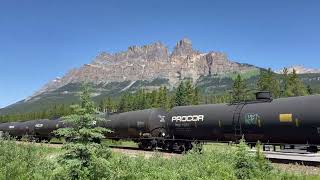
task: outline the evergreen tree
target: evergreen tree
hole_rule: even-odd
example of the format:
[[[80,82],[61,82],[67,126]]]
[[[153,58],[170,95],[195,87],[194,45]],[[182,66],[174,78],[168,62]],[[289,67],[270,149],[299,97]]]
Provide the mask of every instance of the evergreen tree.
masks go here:
[[[111,98],[109,97],[108,96],[106,101],[105,105],[106,103],[106,108],[108,113],[116,111],[115,110],[115,105]]]
[[[145,102],[144,109],[152,108],[154,96],[153,98],[152,93],[146,93],[145,96]]]
[[[292,70],[294,71],[290,74],[289,78],[292,91],[294,97],[295,96],[300,96],[307,95],[307,90],[305,86],[298,76],[295,69]]]
[[[234,81],[232,92],[232,100],[236,102],[238,102],[246,100],[247,93],[246,92],[246,86],[245,82],[239,74],[238,74],[235,80]]]
[[[288,70],[289,69],[285,68],[283,70],[283,96],[288,97],[288,96],[292,96],[291,89],[291,87],[289,83],[289,77]]]
[[[293,72],[289,74],[288,75],[288,70],[285,68],[283,72],[283,96],[288,97],[296,96],[300,96],[307,95],[307,89],[301,80],[298,76],[295,69],[293,69]]]
[[[120,101],[118,107],[118,111],[121,112],[125,112],[129,111],[129,104],[128,102],[129,98],[128,94],[125,94],[120,97]]]
[[[71,105],[74,110],[74,114],[64,117],[63,116],[63,121],[70,126],[67,128],[58,129],[56,132],[57,135],[73,140],[62,147],[65,151],[60,157],[58,162],[61,166],[61,168],[57,169],[57,174],[56,175],[58,179],[95,179],[95,171],[100,168],[103,163],[107,163],[108,155],[106,155],[111,153],[101,145],[93,142],[104,138],[104,134],[110,132],[109,130],[101,127],[97,127],[96,124],[103,120],[94,115],[96,113],[96,109],[94,103],[91,99],[90,94],[90,90],[87,84],[82,87],[82,92],[80,97],[81,101],[80,105]]]
[[[165,87],[160,87],[158,94],[158,101],[159,107],[164,108],[162,109],[169,110],[170,108],[170,100],[169,93],[168,89],[164,86]]]
[[[198,105],[200,102],[200,98],[199,89],[198,88],[194,88],[193,91],[192,101],[192,105]]]
[[[278,80],[276,79],[275,75],[270,68],[265,72],[266,71],[260,71],[260,76],[257,85],[259,89],[259,90],[263,91],[267,91],[271,92],[272,96],[276,98],[280,97],[280,84]]]
[[[100,100],[99,105],[99,111],[101,112],[105,112],[105,107],[106,109],[105,104],[104,100]]]
[[[155,90],[154,89],[151,93],[151,96],[152,108],[158,108],[159,107],[158,98],[159,95],[157,91]]]
[[[185,85],[183,81],[181,81],[181,82],[177,88],[175,95],[175,106],[183,106],[187,105],[186,96],[186,92],[187,94],[186,90]]]
[[[191,81],[189,79],[187,82],[186,80],[185,87],[185,91],[184,89],[185,93],[184,96],[185,102],[186,104],[184,105],[191,105],[193,101],[194,92],[194,88]]]
[[[313,90],[309,84],[307,87],[307,91],[309,95],[312,95],[314,93]]]

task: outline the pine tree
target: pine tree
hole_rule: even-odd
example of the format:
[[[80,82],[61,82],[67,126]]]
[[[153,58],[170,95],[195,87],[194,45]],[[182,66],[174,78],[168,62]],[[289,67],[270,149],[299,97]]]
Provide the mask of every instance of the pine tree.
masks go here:
[[[104,100],[100,100],[99,105],[99,111],[101,112],[105,112],[105,104]]]
[[[244,81],[240,75],[238,74],[235,80],[234,81],[232,92],[232,97],[233,101],[238,102],[246,100],[247,93],[246,92],[246,85]]]
[[[194,88],[193,90],[192,105],[198,105],[200,102],[200,98],[199,89],[198,88]]]
[[[120,101],[118,107],[118,111],[121,112],[125,112],[129,111],[129,101],[128,103],[129,99],[129,95],[127,94],[125,94],[120,97]]]
[[[309,84],[307,87],[307,91],[309,95],[312,95],[314,93],[313,90]]]
[[[289,77],[288,70],[289,69],[285,68],[283,70],[283,96],[288,97],[292,96],[291,87],[289,83]]]
[[[94,103],[91,99],[90,94],[90,90],[87,84],[82,87],[82,92],[80,97],[81,101],[81,105],[72,105],[75,114],[70,115],[62,118],[64,122],[70,126],[66,128],[57,129],[56,134],[58,135],[73,140],[62,147],[65,151],[60,157],[58,162],[61,166],[61,168],[57,170],[57,174],[58,179],[64,179],[66,175],[68,179],[94,179],[94,173],[101,165],[104,162],[108,159],[108,155],[106,155],[111,153],[101,145],[93,142],[104,138],[104,134],[110,132],[110,130],[101,127],[97,127],[96,124],[103,120],[94,115],[96,113],[96,109]]]
[[[186,104],[184,105],[191,105],[193,101],[194,92],[194,88],[191,81],[189,79],[187,82],[186,80],[185,87],[185,91],[184,89],[185,93],[184,96],[185,102]]]
[[[280,97],[280,84],[278,80],[276,79],[275,75],[270,68],[265,72],[266,71],[262,71],[261,70],[260,75],[257,85],[259,89],[259,90],[263,91],[267,91],[271,92],[272,96],[276,98]]]
[[[106,104],[105,102],[106,106],[106,109],[108,113],[113,112],[115,111],[115,107],[114,103],[110,97],[107,97]]]
[[[159,106],[158,101],[158,97],[159,95],[157,91],[155,90],[154,89],[151,93],[151,96],[152,108],[158,108]]]
[[[170,99],[168,89],[164,86],[165,87],[160,87],[158,91],[158,101],[159,107],[164,108],[162,109],[169,110],[170,108]]]
[[[186,90],[184,82],[182,81],[179,85],[176,91],[175,96],[175,106],[183,106],[187,105],[186,96]]]
[[[307,90],[305,86],[298,76],[295,69],[292,70],[294,71],[290,74],[289,78],[292,90],[293,96],[300,96],[307,95]]]
[[[295,69],[293,69],[292,73],[288,74],[288,70],[285,68],[283,72],[283,96],[287,97],[300,96],[307,95],[307,89],[301,80],[298,76]]]

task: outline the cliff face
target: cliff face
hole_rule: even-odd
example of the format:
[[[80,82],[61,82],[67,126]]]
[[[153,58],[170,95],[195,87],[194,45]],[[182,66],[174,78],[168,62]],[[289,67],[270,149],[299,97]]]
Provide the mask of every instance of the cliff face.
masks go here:
[[[130,46],[127,51],[111,54],[104,52],[100,54],[89,64],[87,64],[78,69],[70,70],[66,75],[61,78],[58,78],[48,83],[31,97],[33,97],[43,93],[53,91],[70,83],[89,82],[96,84],[107,84],[111,82],[133,81],[140,80],[168,79],[171,86],[175,86],[179,80],[186,78],[192,78],[195,82],[200,76],[213,75],[222,75],[228,73],[244,73],[258,68],[250,65],[242,64],[230,61],[226,55],[226,54],[219,52],[202,53],[193,49],[191,41],[187,39],[181,39],[176,45],[172,53],[170,54],[167,48],[162,43],[158,42],[140,47],[138,46]]]

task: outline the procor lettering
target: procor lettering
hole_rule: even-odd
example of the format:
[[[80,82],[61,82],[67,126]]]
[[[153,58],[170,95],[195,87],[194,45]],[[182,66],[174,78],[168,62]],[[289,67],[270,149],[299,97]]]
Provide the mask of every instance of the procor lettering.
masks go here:
[[[186,116],[172,116],[172,122],[193,122],[204,121],[204,115],[190,115]]]

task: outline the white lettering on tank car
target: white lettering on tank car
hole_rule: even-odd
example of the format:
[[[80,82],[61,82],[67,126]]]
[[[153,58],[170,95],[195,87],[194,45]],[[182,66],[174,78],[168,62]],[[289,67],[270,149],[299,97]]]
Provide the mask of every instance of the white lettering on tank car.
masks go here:
[[[43,124],[35,124],[35,127],[39,128],[43,127]]]
[[[165,116],[159,115],[157,116],[160,118],[160,122],[164,123],[165,121]]]
[[[14,126],[9,126],[9,129],[14,129],[16,127]]]
[[[185,116],[172,116],[172,122],[195,122],[204,121],[204,115],[189,115]]]

